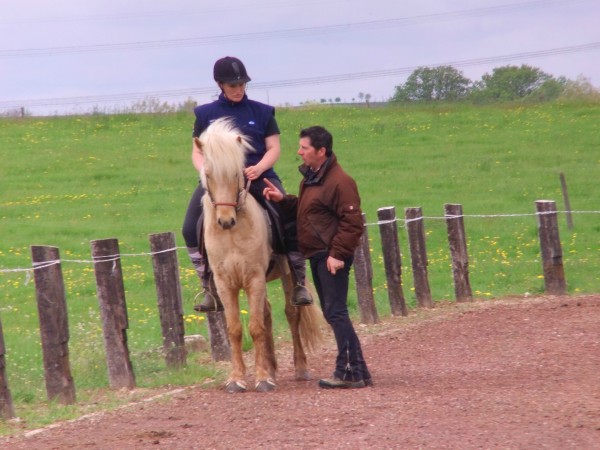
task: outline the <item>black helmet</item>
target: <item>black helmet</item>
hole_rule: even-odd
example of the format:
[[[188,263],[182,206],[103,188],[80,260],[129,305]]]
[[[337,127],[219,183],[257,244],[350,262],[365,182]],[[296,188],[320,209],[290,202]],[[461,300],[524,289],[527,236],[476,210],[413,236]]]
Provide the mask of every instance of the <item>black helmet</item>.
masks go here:
[[[231,83],[245,83],[251,80],[246,71],[244,64],[238,58],[227,56],[216,61],[213,72],[214,74],[214,80],[218,82]]]

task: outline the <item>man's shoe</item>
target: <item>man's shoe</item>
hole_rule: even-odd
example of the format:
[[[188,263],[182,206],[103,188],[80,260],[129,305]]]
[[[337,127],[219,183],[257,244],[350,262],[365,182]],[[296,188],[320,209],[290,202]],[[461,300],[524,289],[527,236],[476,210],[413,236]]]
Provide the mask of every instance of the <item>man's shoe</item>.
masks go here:
[[[312,305],[313,301],[312,295],[308,289],[302,285],[298,284],[294,288],[292,295],[291,304],[294,306],[307,306]]]
[[[224,310],[223,305],[218,295],[212,293],[208,290],[204,290],[204,298],[202,302],[194,306],[194,310],[200,312],[204,313],[211,312],[219,312]]]
[[[346,380],[341,380],[336,377],[328,379],[323,379],[319,380],[319,387],[326,389],[343,389],[362,388],[366,386],[363,380],[354,381]]]

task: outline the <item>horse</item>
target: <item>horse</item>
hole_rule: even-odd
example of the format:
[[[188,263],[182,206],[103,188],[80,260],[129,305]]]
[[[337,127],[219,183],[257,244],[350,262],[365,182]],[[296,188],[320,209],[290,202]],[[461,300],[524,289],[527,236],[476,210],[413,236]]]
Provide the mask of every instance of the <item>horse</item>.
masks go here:
[[[277,365],[272,330],[271,305],[267,297],[267,282],[280,278],[285,296],[285,315],[291,331],[293,346],[293,358],[296,380],[307,380],[311,378],[307,364],[306,350],[310,352],[322,341],[323,317],[320,308],[315,305],[294,307],[291,302],[294,284],[285,254],[275,254],[270,236],[270,227],[264,209],[252,195],[247,195],[250,183],[245,181],[243,172],[246,154],[254,150],[246,137],[234,124],[230,117],[215,120],[195,141],[204,159],[200,175],[202,184],[206,191],[202,199],[203,211],[203,242],[218,294],[223,304],[228,338],[231,346],[231,369],[224,389],[230,393],[247,391],[246,370],[243,358],[242,343],[243,327],[240,318],[239,294],[242,289],[247,296],[249,314],[248,329],[253,342],[255,361],[255,391],[266,392],[275,390]]]

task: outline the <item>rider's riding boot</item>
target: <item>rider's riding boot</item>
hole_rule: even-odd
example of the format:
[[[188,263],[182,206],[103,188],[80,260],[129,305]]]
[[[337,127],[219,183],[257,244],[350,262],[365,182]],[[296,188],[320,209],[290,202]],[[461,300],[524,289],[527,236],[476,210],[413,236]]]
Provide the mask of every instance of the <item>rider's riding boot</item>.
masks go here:
[[[292,306],[307,306],[313,304],[313,299],[311,293],[305,286],[306,275],[305,260],[303,254],[297,251],[292,251],[287,254],[289,264],[292,271],[294,282],[295,284],[293,290],[291,302]]]
[[[212,278],[212,274],[206,275],[207,271],[208,271],[204,259],[197,248],[188,248],[188,253],[191,261],[201,281],[203,288],[202,294],[204,294],[204,298],[202,302],[194,306],[194,310],[201,312],[212,312],[223,311],[223,306],[218,295]]]
[[[194,310],[205,313],[208,312],[216,312],[223,311],[224,309],[223,305],[218,295],[214,282],[213,278],[212,273],[208,277],[208,281],[203,277],[203,290],[204,298],[202,302],[194,306]]]

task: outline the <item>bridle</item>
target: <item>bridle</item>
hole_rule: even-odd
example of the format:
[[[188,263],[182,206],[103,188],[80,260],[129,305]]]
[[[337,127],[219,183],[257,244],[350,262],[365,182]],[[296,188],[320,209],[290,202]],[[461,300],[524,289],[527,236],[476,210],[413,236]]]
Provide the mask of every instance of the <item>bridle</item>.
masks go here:
[[[240,183],[238,183],[239,187],[236,201],[232,202],[216,202],[214,199],[207,182],[206,191],[213,207],[222,206],[227,206],[234,207],[237,213],[242,208],[245,201],[246,196],[249,190],[252,180],[248,179],[245,187]],[[239,181],[239,174],[238,179]]]

